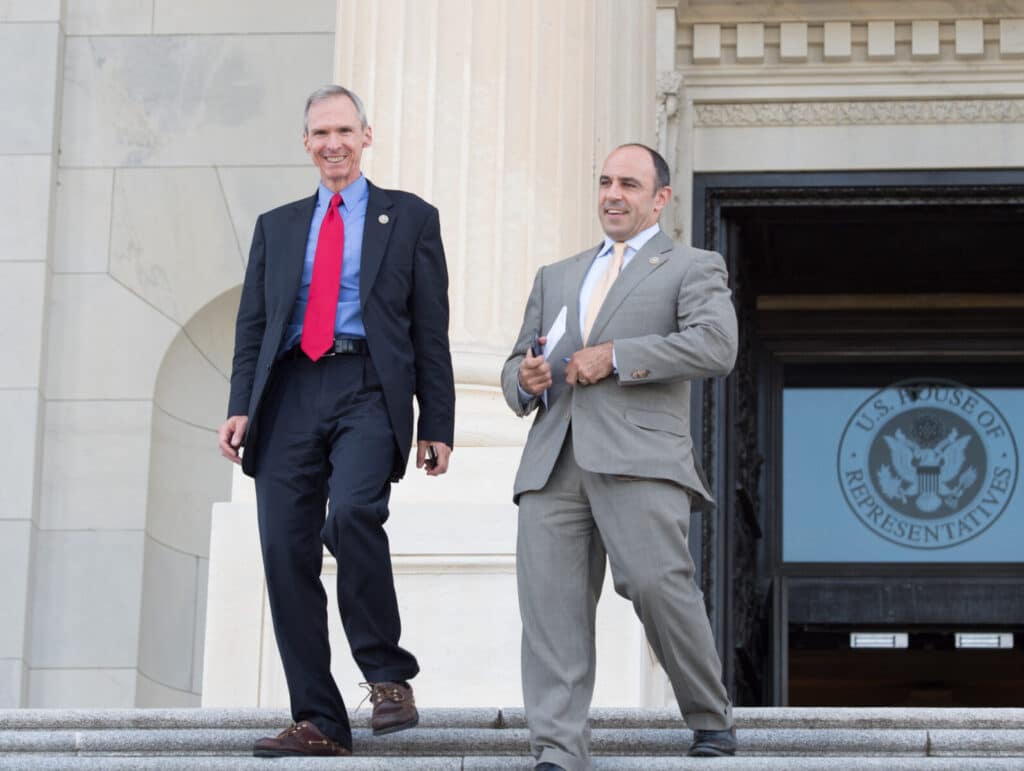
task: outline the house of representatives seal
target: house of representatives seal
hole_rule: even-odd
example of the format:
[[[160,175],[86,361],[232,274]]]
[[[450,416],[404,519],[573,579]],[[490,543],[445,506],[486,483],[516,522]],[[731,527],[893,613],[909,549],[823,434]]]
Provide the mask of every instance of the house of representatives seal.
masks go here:
[[[952,381],[934,379],[905,380],[880,390],[860,405],[848,421],[840,441],[837,460],[839,485],[851,510],[861,522],[879,537],[908,548],[935,549],[953,547],[981,534],[1003,514],[1015,490],[1018,473],[1018,449],[1010,426],[996,406],[978,391]]]

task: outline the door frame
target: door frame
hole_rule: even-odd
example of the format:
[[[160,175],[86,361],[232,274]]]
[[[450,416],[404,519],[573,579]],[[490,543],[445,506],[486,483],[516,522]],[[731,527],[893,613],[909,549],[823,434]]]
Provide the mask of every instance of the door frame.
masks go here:
[[[788,629],[793,592],[837,578],[863,576],[866,565],[782,564],[780,536],[781,387],[787,362],[833,361],[873,352],[870,339],[844,339],[834,335],[757,339],[750,333],[757,321],[756,292],[743,273],[737,215],[760,207],[947,206],[954,204],[1024,206],[1024,169],[913,170],[909,171],[720,173],[693,174],[693,246],[721,252],[728,268],[741,329],[740,348],[736,369],[728,378],[705,381],[693,389],[694,441],[719,506],[713,515],[700,517],[691,530],[691,543],[730,694],[744,694],[739,703],[756,702],[786,705]],[[985,335],[986,319],[981,317],[974,341],[980,359],[1024,355],[1024,326],[1015,329],[1015,334]],[[938,579],[950,570],[947,565],[870,565],[866,592],[896,574],[908,579]],[[927,341],[907,335],[900,355],[915,347],[923,358],[960,355],[938,333]],[[966,566],[973,580],[999,582],[1024,576],[1024,564]]]

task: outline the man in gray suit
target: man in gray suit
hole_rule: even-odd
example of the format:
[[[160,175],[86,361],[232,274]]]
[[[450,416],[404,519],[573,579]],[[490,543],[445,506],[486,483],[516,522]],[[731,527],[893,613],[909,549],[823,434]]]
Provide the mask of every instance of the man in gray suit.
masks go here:
[[[643,144],[618,147],[607,158],[599,180],[598,213],[605,235],[602,245],[538,270],[516,346],[502,369],[503,392],[511,408],[522,417],[537,409],[513,488],[519,511],[517,566],[520,608],[523,625],[522,670],[525,705],[536,769],[578,771],[590,768],[588,713],[595,676],[595,612],[608,557],[617,591],[633,603],[650,645],[668,675],[683,716],[695,735],[690,755],[732,755],[737,750],[731,703],[721,680],[721,668],[687,543],[691,505],[705,509],[712,501],[695,463],[689,423],[690,381],[727,374],[735,364],[737,324],[722,256],[675,243],[656,224],[671,195],[668,166],[658,153]]]

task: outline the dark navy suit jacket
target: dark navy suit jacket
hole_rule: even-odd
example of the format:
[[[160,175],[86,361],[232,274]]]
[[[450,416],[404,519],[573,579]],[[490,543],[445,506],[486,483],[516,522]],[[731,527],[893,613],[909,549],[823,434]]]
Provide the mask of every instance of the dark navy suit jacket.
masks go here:
[[[381,189],[370,183],[359,278],[361,312],[371,360],[379,375],[396,443],[395,481],[404,473],[412,441],[413,395],[419,403],[417,438],[453,445],[455,392],[448,336],[447,272],[437,209],[409,192]],[[316,194],[262,214],[257,220],[238,313],[228,415],[248,415],[242,469],[252,477],[258,472],[258,442],[261,405],[300,286],[307,237],[317,198]]]

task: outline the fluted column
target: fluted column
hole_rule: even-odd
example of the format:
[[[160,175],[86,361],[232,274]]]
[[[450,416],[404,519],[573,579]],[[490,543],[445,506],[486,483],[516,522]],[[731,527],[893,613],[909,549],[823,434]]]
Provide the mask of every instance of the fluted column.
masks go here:
[[[515,510],[511,502],[512,482],[530,421],[514,417],[501,396],[498,373],[520,327],[524,305],[537,269],[599,242],[601,234],[596,211],[597,177],[605,156],[614,146],[631,140],[654,144],[656,132],[655,1],[585,0],[338,0],[335,80],[363,96],[374,128],[374,146],[364,157],[367,174],[378,184],[412,190],[439,207],[450,273],[451,331],[457,388],[456,449],[449,475],[435,480],[413,472],[394,490],[389,530],[403,616],[413,649],[435,662],[417,680],[419,692],[439,703],[469,705],[479,698],[479,672],[491,683],[485,698],[515,704],[520,698],[514,566]],[[662,702],[652,679],[647,650],[631,607],[608,586],[598,614],[598,648],[603,652],[594,704],[640,705]],[[459,608],[459,638],[456,644],[438,614],[437,596],[450,597],[444,608]],[[458,649],[457,665],[443,663],[452,644]]]
[[[380,184],[415,191],[439,207],[451,275],[452,335],[459,384],[497,385],[498,360],[506,354],[521,321],[522,306],[537,268],[597,242],[600,235],[595,214],[596,175],[607,150],[623,141],[653,141],[655,132],[654,2],[512,0],[339,0],[335,79],[363,96],[374,127],[376,143],[366,157],[367,174]]]

